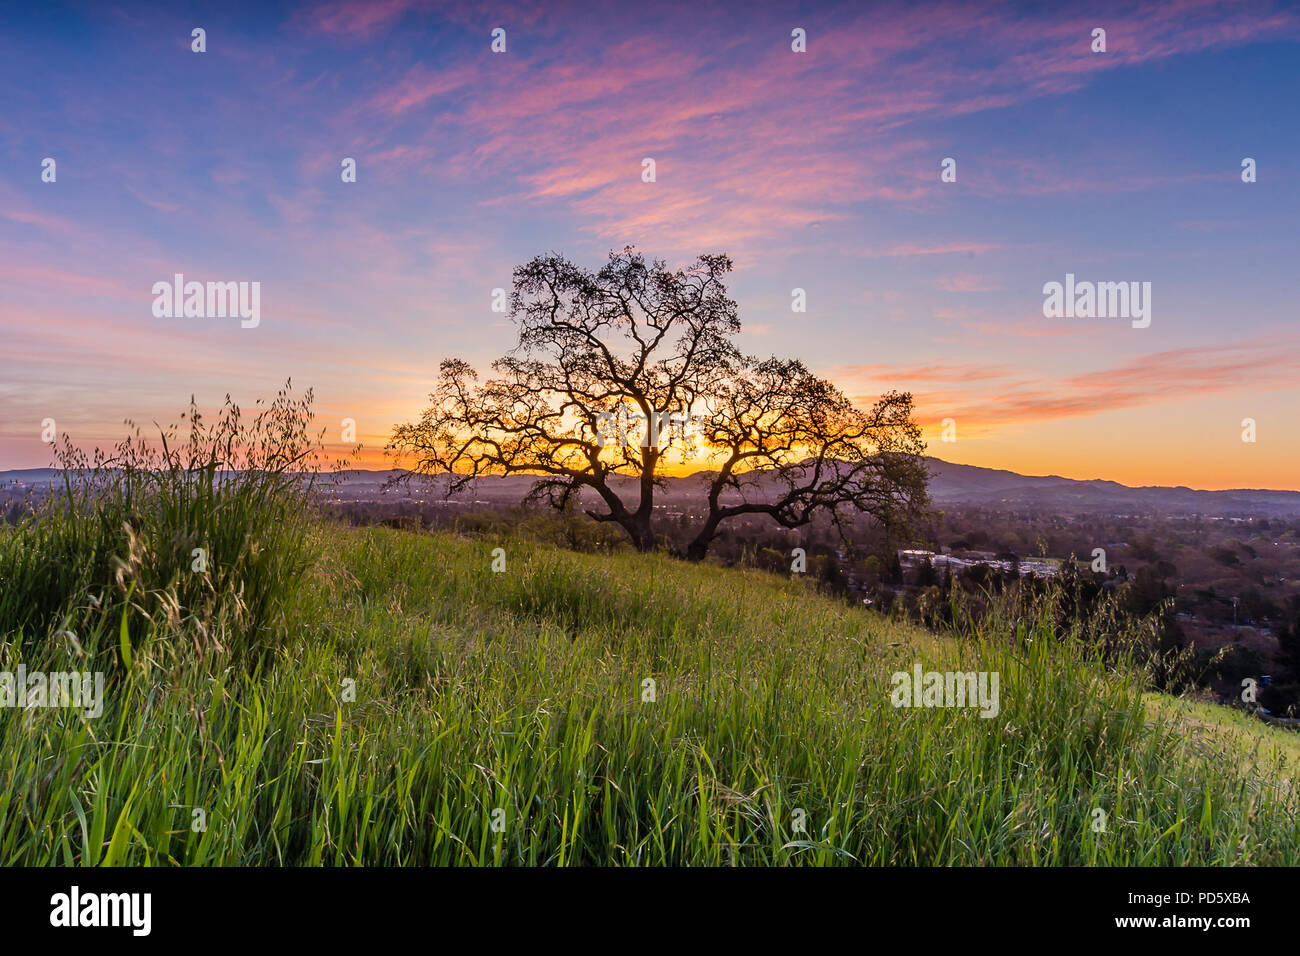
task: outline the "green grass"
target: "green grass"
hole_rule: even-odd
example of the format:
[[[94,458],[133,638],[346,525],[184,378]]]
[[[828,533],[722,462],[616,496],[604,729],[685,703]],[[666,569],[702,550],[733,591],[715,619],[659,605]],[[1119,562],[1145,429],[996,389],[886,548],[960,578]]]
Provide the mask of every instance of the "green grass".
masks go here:
[[[4,668],[103,669],[109,674],[104,715],[93,721],[66,709],[0,710],[0,864],[569,865],[1293,864],[1300,860],[1300,826],[1290,777],[1297,751],[1284,731],[1246,722],[1229,712],[1145,693],[1140,674],[1100,663],[1086,639],[1062,646],[1043,622],[970,621],[968,638],[945,638],[815,594],[805,582],[636,554],[583,555],[517,539],[476,539],[324,525],[296,530],[262,525],[243,547],[260,549],[262,533],[311,559],[291,574],[275,562],[222,579],[215,604],[172,615],[155,612],[179,570],[142,560],[134,596],[101,574],[61,582],[60,615],[43,633],[20,638],[6,604]],[[889,675],[920,659],[927,669],[999,671],[1001,712],[990,720],[966,710],[891,707]],[[247,574],[262,575],[267,597],[255,626],[238,615],[206,617]],[[21,584],[15,569],[42,564],[23,552],[35,530],[0,531],[0,573]],[[195,519],[156,516],[153,541]],[[124,613],[132,650],[126,666],[119,637]],[[268,649],[260,657],[234,651],[256,639]],[[1093,833],[1094,807],[1106,812],[1107,832]],[[506,571],[490,570],[497,546],[506,549]],[[655,701],[642,700],[645,679],[655,680]],[[58,634],[71,620],[77,639]]]
[[[272,651],[283,630],[275,626],[284,597],[315,560],[305,545],[311,484],[298,469],[316,459],[316,447],[309,434],[311,392],[296,400],[286,387],[248,423],[229,399],[214,423],[206,423],[194,406],[181,418],[188,422],[188,437],[179,443],[175,427],[163,432],[156,447],[144,441],[137,430],[108,454],[96,451],[92,460],[68,443],[59,454],[64,484],[32,517],[0,533],[0,634],[27,651],[62,639],[62,635],[100,635],[111,627],[115,640],[123,628],[132,645],[148,637],[168,641],[168,646],[149,649],[155,659],[165,651],[203,657],[211,653],[256,659]]]
[[[0,708],[0,865],[572,865],[1293,864],[1299,860],[1294,736],[1220,708],[1146,693],[1147,680],[1123,655],[1141,647],[1142,629],[1103,615],[1059,639],[1059,598],[1018,596],[977,615],[966,606],[931,610],[953,625],[944,637],[817,594],[810,582],[624,552],[587,554],[557,549],[527,535],[470,537],[349,528],[314,519],[300,469],[312,459],[310,399],[293,400],[285,390],[247,425],[232,404],[209,426],[192,410],[185,445],[169,430],[160,450],[134,438],[89,462],[68,447],[62,463],[83,477],[30,519],[0,530],[0,671],[102,671],[107,692],[98,718],[70,708]],[[973,710],[891,707],[892,672],[924,669],[998,672],[1001,712],[987,720]],[[505,549],[505,570],[493,571],[496,547]]]

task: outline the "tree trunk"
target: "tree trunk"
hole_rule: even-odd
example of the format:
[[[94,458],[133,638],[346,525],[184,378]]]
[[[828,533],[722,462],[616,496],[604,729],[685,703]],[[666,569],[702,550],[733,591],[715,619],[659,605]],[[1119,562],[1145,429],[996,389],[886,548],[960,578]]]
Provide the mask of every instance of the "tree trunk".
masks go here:
[[[648,518],[638,514],[634,514],[626,521],[622,523],[624,528],[629,535],[636,550],[640,552],[654,551],[656,543]]]
[[[703,560],[706,556],[710,545],[721,520],[711,516],[705,523],[687,548],[685,556],[688,560],[697,562]]]

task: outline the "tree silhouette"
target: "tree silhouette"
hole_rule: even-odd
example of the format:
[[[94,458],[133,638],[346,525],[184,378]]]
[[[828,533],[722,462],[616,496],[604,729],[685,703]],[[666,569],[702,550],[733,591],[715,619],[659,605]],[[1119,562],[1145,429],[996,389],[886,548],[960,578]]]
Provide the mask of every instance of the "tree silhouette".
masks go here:
[[[812,374],[800,361],[772,358],[762,361],[746,358],[716,392],[704,398],[702,441],[721,465],[708,482],[708,515],[687,550],[687,557],[702,559],[723,520],[741,515],[762,514],[786,528],[801,527],[823,512],[836,524],[866,512],[891,529],[908,522],[928,503],[919,427],[911,420],[911,395],[888,392],[867,413],[860,410],[829,382]]]
[[[663,486],[665,465],[704,458],[718,467],[707,475],[708,512],[686,551],[688,558],[702,559],[723,521],[739,515],[766,515],[784,527],[794,529],[825,513],[838,523],[851,514],[868,513],[891,527],[907,520],[927,504],[919,429],[911,419],[911,395],[889,392],[867,413],[858,409],[830,383],[813,375],[799,361],[745,357],[732,340],[741,331],[736,308],[721,279],[733,266],[726,255],[705,255],[676,272],[627,247],[595,273],[554,254],[542,255],[515,269],[510,313],[519,326],[518,347],[492,364],[493,375],[480,384],[476,371],[461,359],[444,359],[429,405],[418,421],[396,426],[387,450],[415,463],[400,479],[445,474],[451,494],[483,475],[536,474],[529,496],[565,510],[589,491],[598,500],[591,519],[620,524],[640,551],[656,546],[652,525],[655,491]]]

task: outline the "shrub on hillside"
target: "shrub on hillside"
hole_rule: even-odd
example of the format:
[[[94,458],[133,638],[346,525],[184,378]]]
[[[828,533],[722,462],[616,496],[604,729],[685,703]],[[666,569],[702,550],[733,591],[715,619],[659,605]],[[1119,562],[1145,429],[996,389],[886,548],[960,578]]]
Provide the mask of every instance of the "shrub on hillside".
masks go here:
[[[84,453],[65,438],[56,455],[64,486],[36,511],[0,536],[0,635],[29,648],[65,631],[81,638],[108,630],[118,642],[123,628],[134,646],[148,633],[165,633],[193,646],[198,652],[264,650],[280,606],[309,564],[305,515],[311,490],[320,470],[323,433],[312,436],[311,391],[296,399],[287,385],[247,423],[229,397],[214,423],[206,422],[193,402],[181,419],[186,435],[172,424],[152,444],[136,429],[109,452]]]

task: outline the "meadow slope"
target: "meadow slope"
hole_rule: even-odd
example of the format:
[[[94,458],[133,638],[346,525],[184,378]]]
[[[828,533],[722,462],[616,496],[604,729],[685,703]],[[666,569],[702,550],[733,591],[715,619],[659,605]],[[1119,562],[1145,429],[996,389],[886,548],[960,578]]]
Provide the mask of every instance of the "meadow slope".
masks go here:
[[[808,582],[645,555],[575,553],[516,538],[497,540],[320,525],[309,533],[312,558],[267,631],[270,652],[257,662],[217,651],[221,630],[196,636],[193,621],[142,618],[130,600],[101,627],[37,644],[9,639],[5,663],[64,669],[99,661],[110,671],[104,716],[90,721],[69,710],[0,710],[0,863],[11,864],[759,865],[764,864],[1293,864],[1300,861],[1293,736],[1225,711],[1146,693],[1136,674],[1108,670],[1085,652],[1055,644],[1032,622],[985,627],[973,640],[942,637],[815,594]],[[891,672],[910,670],[917,659],[929,670],[998,671],[1001,711],[991,719],[971,710],[890,706]],[[491,571],[495,547],[504,548],[505,571]],[[129,633],[129,667],[117,638]]]

